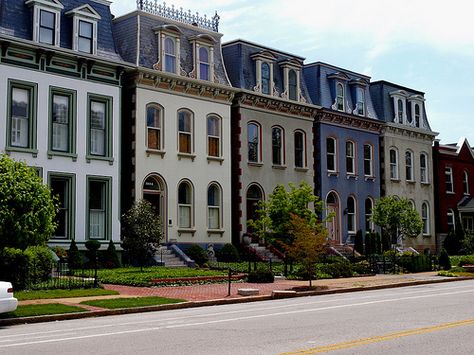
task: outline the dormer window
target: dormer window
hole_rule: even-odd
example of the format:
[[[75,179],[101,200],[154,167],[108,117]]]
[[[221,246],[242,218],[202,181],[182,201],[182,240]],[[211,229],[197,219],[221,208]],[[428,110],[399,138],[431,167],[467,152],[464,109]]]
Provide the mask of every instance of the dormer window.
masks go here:
[[[420,127],[420,106],[419,104],[415,104],[414,107],[415,108],[414,111],[415,126],[418,127]]]
[[[199,65],[199,78],[202,80],[209,80],[210,72],[209,56],[209,52],[208,48],[204,47],[200,47],[199,50],[199,59],[198,57]]]
[[[101,18],[91,5],[86,4],[67,12],[66,15],[73,16],[73,50],[84,53],[96,55],[97,51],[97,23]]]
[[[176,73],[176,50],[175,41],[174,39],[170,37],[166,37],[164,41],[164,59],[165,57],[164,66],[164,71],[172,73]]]
[[[422,95],[418,94],[414,95],[412,95],[408,97],[408,102],[410,103],[411,111],[411,119],[410,121],[412,125],[419,128],[423,128],[423,123],[422,114],[423,106],[422,106],[425,99],[424,99]]]
[[[403,109],[403,103],[401,99],[398,99],[397,102],[397,113],[398,121],[399,123],[403,123],[404,110]]]
[[[194,68],[190,75],[192,77],[202,80],[208,81],[212,81],[214,77],[214,45],[217,41],[209,35],[202,34],[195,36],[190,39],[193,46],[194,62]]]
[[[392,120],[396,123],[403,124],[411,124],[411,118],[410,121],[407,117],[406,110],[406,99],[408,95],[405,91],[401,90],[396,90],[398,91],[391,92],[390,95],[393,100],[394,115],[394,119]]]
[[[298,89],[297,80],[297,75],[295,71],[296,70],[290,70],[289,73],[289,82],[288,86],[289,98],[290,100],[294,100],[296,101],[298,97],[297,93]]]
[[[344,88],[342,84],[341,83],[337,83],[336,88],[336,100],[337,110],[342,111],[344,111]]]
[[[268,63],[264,62],[261,66],[261,87],[262,93],[269,95],[270,95],[270,85],[271,87],[270,79],[271,81],[270,74],[270,67]]]
[[[356,89],[356,104],[357,114],[363,116],[365,116],[365,93],[364,88],[360,88],[360,87]]]
[[[60,14],[62,9],[64,9],[63,5],[58,0],[28,0],[24,3],[29,6],[33,6],[33,40],[39,43],[55,46],[59,46],[60,42]]]

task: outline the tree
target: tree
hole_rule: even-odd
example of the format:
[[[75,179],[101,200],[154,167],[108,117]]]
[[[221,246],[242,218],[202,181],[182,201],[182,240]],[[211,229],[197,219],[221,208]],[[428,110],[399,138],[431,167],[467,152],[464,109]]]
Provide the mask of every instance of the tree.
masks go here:
[[[314,227],[318,221],[317,213],[322,212],[322,203],[317,196],[313,195],[313,188],[307,183],[302,181],[297,188],[292,182],[288,184],[290,188],[288,192],[283,185],[277,185],[273,192],[269,197],[268,202],[261,201],[258,213],[259,217],[256,221],[249,220],[248,224],[255,232],[260,237],[279,240],[284,244],[291,244],[291,234],[289,233],[291,213],[305,220],[310,227]]]
[[[404,239],[408,237],[416,237],[423,231],[423,222],[419,214],[413,207],[409,200],[404,198],[400,199],[393,196],[386,196],[388,197],[383,197],[376,202],[373,210],[372,221],[377,225],[381,227],[386,234],[390,237],[392,244],[401,244]]]
[[[160,219],[156,213],[154,208],[147,200],[140,200],[133,205],[130,210],[125,213],[122,217],[122,227],[123,247],[128,250],[131,255],[139,264],[142,270],[147,261],[155,252],[162,237],[162,231]]]
[[[57,212],[57,204],[50,191],[47,185],[44,185],[41,179],[34,170],[22,162],[18,162],[5,155],[0,155],[0,250],[6,247],[18,248],[24,250],[29,246],[44,245],[53,233],[56,227],[54,220]]]
[[[321,222],[313,225],[303,218],[295,214],[290,214],[289,231],[293,238],[293,242],[290,244],[285,246],[286,251],[290,257],[300,262],[309,278],[309,287],[312,287],[312,280],[314,272],[314,265],[319,259],[321,255],[325,253],[325,248],[327,237],[327,231]]]

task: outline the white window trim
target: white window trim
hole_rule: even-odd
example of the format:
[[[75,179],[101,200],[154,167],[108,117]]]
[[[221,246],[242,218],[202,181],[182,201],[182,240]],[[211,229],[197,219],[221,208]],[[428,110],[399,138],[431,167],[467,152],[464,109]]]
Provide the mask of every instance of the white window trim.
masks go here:
[[[218,198],[217,205],[212,205],[214,206],[209,205],[209,201],[207,201],[207,226],[208,230],[213,231],[217,231],[221,230],[223,225],[222,206],[222,189],[220,185],[215,182],[212,183],[208,185],[207,193],[209,193],[209,189],[213,186],[217,189],[218,193]],[[210,211],[213,210],[217,210],[218,212],[218,224],[217,228],[211,228],[210,225],[210,219],[209,219],[211,214]]]
[[[415,105],[418,104],[420,109],[420,112],[419,127],[416,128],[425,128],[424,123],[424,113],[423,109],[424,105],[423,104],[425,100],[421,95],[412,95],[408,97],[408,102],[411,106],[411,110],[412,122],[410,123],[406,123],[409,124],[414,127],[416,127],[415,112]]]
[[[164,126],[163,128],[164,122],[163,118],[164,116],[164,108],[156,103],[150,103],[145,106],[145,113],[146,117],[145,118],[146,122],[145,141],[146,151],[164,152]],[[159,121],[160,125],[159,129],[158,127],[148,126],[148,118],[147,116],[149,107],[150,108],[154,108],[158,110],[160,115]],[[149,147],[148,140],[148,133],[149,129],[155,130],[159,131],[160,138],[159,147],[158,149],[152,148]]]
[[[247,123],[247,135],[246,139],[247,143],[247,159],[248,163],[253,164],[261,164],[262,162],[262,152],[261,154],[262,146],[262,128],[260,124],[255,121],[251,121]],[[255,125],[257,129],[257,160],[255,161],[250,161],[249,158],[249,151],[248,147],[249,143],[248,128],[251,124]]]
[[[157,34],[158,48],[158,59],[157,63],[153,65],[154,69],[166,72],[165,67],[165,39],[168,37],[175,41],[175,72],[167,72],[173,74],[186,76],[186,73],[181,69],[180,62],[180,46],[181,42],[180,37],[182,33],[179,28],[175,26],[169,25],[171,26],[161,26],[154,29],[156,36]]]
[[[423,235],[426,236],[430,235],[430,208],[427,202],[423,202],[421,208],[421,215],[423,223]],[[423,209],[426,205],[426,215],[424,218],[423,213]],[[426,226],[426,230],[425,232],[425,228]]]
[[[347,228],[348,234],[355,234],[357,230],[357,201],[355,197],[353,196],[349,196],[346,203],[347,203],[347,207],[346,205],[347,211]],[[354,204],[354,211],[350,213],[349,211],[348,204],[349,199],[353,199],[352,200]],[[349,228],[349,218],[353,219],[353,228],[351,231]]]
[[[293,135],[295,155],[296,157],[296,140],[295,138],[297,133],[300,133],[302,136],[302,165],[300,166],[296,166],[296,158],[294,164],[296,169],[306,169],[307,167],[306,145],[306,134],[304,131],[300,130],[294,130]]]
[[[393,99],[394,113],[394,117],[393,122],[401,124],[408,124],[407,119],[407,110],[406,99],[408,95],[405,91],[401,90],[398,90],[390,93],[390,97]],[[402,116],[402,122],[399,122],[399,117],[398,119],[399,114],[398,109],[398,100],[401,100],[402,104],[403,111]]]
[[[451,215],[452,217],[452,230],[455,230],[456,228],[455,214],[453,209],[448,209],[447,212],[447,221],[448,231],[449,229],[450,224],[449,221]]]
[[[355,142],[351,140],[347,140],[346,143],[345,151],[346,165],[346,174],[349,175],[356,175],[356,158],[357,160],[356,153],[356,144]],[[352,156],[348,155],[347,148],[348,144],[352,145]],[[351,159],[351,167],[352,171],[348,171],[348,167],[347,160],[350,159]]]
[[[194,45],[195,71],[197,79],[207,81],[211,81],[212,83],[214,76],[214,50],[213,46],[206,45],[198,41],[194,41]],[[200,48],[202,47],[206,48],[208,52],[209,62],[207,63],[209,66],[209,78],[207,79],[201,79],[200,74],[200,66],[201,62],[200,57]]]
[[[364,172],[364,176],[367,177],[372,177],[374,176],[374,172],[373,165],[374,167],[373,161],[374,153],[374,149],[372,145],[368,143],[367,143],[365,144],[364,144],[363,148]],[[368,160],[365,156],[365,147],[368,146],[369,148],[370,153],[370,157]],[[365,171],[365,166],[367,161],[369,162],[370,169],[370,173],[368,176]]]
[[[326,140],[326,167],[328,172],[334,173],[338,171],[338,167],[337,150],[337,144],[338,140],[334,137],[327,137]],[[330,139],[334,141],[334,151],[333,153],[329,153],[327,150],[327,140]],[[329,169],[327,164],[329,155],[331,156],[334,161],[334,169]]]
[[[445,180],[445,188],[446,186],[446,175],[449,175],[450,182],[451,188],[451,190],[446,190],[447,193],[454,193],[454,186],[453,175],[453,171],[452,167],[445,167],[445,174],[444,172]]]
[[[29,0],[24,3],[29,6],[33,6],[33,41],[39,43],[40,15],[40,11],[44,10],[55,14],[55,35],[54,46],[59,47],[60,45],[60,27],[61,23],[60,19],[61,15],[61,11],[65,8],[59,1],[55,0],[50,1],[42,0]],[[46,45],[48,44],[42,43]]]
[[[337,81],[336,84],[336,90],[335,92],[336,100],[335,104],[336,110],[343,112],[345,112],[345,99],[346,95],[345,88],[343,83],[339,81]],[[338,87],[341,86],[342,88],[342,109],[339,109],[338,106],[338,97],[339,99],[338,92]]]
[[[286,99],[288,100],[295,101],[290,99],[289,75],[289,74],[292,69],[295,72],[296,76],[296,102],[298,102],[302,101],[301,98],[301,91],[300,82],[301,72],[300,68],[293,66],[288,65],[284,65],[283,68],[283,79],[284,91],[281,95],[281,97]]]
[[[405,155],[405,177],[408,182],[414,182],[415,180],[414,158],[414,154],[413,151],[409,150],[406,150]],[[411,165],[407,165],[407,154],[409,154],[411,163]],[[408,178],[408,168],[410,172],[410,178]]]
[[[272,165],[277,166],[285,166],[286,161],[285,160],[285,130],[280,126],[273,126],[271,129],[272,135],[271,139],[272,149]],[[273,130],[275,129],[280,130],[281,135],[280,136],[280,144],[281,142],[280,149],[280,160],[279,164],[274,162],[273,149]]]
[[[360,87],[356,87],[356,103],[355,108],[353,113],[354,113],[360,116],[366,116],[366,94],[365,89],[366,88],[358,86]],[[362,113],[359,112],[359,103],[362,103]],[[362,97],[360,101],[359,99],[359,93],[363,93],[361,95]]]
[[[463,194],[466,195],[470,195],[469,179],[469,175],[467,171],[465,169],[463,172]]]
[[[394,148],[390,148],[389,151],[389,175],[391,180],[399,180],[399,157],[398,150]],[[391,156],[390,152],[393,151],[395,152],[395,163],[392,163],[391,160]],[[392,176],[391,172],[392,164],[395,168],[395,176]]]
[[[194,112],[186,108],[182,108],[177,111],[177,128],[178,150],[178,154],[185,155],[194,155],[195,150],[194,145]],[[182,111],[189,113],[190,123],[190,130],[189,132],[185,131],[181,131],[179,128],[179,113]],[[182,134],[191,136],[190,137],[190,151],[189,153],[185,152],[181,152],[180,148],[180,135]]]
[[[428,154],[427,154],[423,152],[420,155],[420,182],[423,184],[428,184],[430,180],[428,175],[429,173],[429,163]],[[426,157],[425,158],[425,166],[423,169],[421,162],[422,156]],[[423,180],[423,174],[422,172],[424,168],[424,175],[425,175]]]
[[[222,134],[222,118],[219,116],[215,114],[208,114],[206,118],[206,126],[207,146],[207,154],[208,158],[221,158],[223,157]],[[217,119],[218,125],[219,136],[210,135],[208,131],[208,123],[207,121],[214,116]],[[209,153],[209,142],[210,138],[214,138],[218,140],[218,144],[219,154],[216,156],[211,156]]]
[[[79,22],[82,21],[92,24],[92,51],[91,55],[97,55],[97,41],[98,43],[97,24],[101,17],[90,5],[86,4],[67,12],[66,15],[73,15],[73,50],[78,52],[79,42]],[[79,52],[87,54],[89,54],[85,52]]]
[[[194,227],[194,187],[192,183],[188,180],[182,180],[178,183],[177,196],[177,211],[178,209],[177,221],[178,229],[181,230],[193,229]],[[190,195],[190,199],[189,203],[179,203],[179,189],[181,185],[181,184],[185,184],[188,186]],[[181,226],[180,222],[180,212],[182,207],[185,208],[189,208],[189,227],[183,226]]]

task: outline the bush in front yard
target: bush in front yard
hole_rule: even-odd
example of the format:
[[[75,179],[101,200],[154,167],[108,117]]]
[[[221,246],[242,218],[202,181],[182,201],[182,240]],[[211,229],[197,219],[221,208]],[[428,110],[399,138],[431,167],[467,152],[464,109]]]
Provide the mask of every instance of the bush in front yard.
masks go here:
[[[270,270],[256,270],[258,271],[253,271],[248,274],[248,282],[251,283],[273,283],[274,281],[274,276],[272,271]]]
[[[120,261],[117,254],[115,246],[112,240],[110,240],[107,250],[104,253],[102,263],[105,268],[117,268],[121,266]]]
[[[459,262],[457,266],[461,266],[461,267],[465,265],[474,265],[474,255],[464,255],[459,258]]]
[[[441,251],[439,258],[439,266],[444,270],[450,270],[451,268],[451,264],[449,256],[446,250],[446,249],[443,248]]]
[[[76,243],[73,239],[70,244],[69,250],[67,252],[68,267],[72,270],[81,268],[83,263],[83,259],[82,255],[79,251]]]
[[[194,244],[185,250],[186,255],[193,260],[194,260],[197,265],[202,266],[208,262],[208,256],[205,250],[200,246],[196,244]]]
[[[23,289],[27,286],[28,282],[29,258],[27,254],[20,249],[10,248],[5,248],[0,251],[0,279],[2,280],[11,282],[15,288],[19,290]]]
[[[323,264],[320,268],[323,273],[331,275],[333,278],[346,277],[351,277],[353,276],[353,272],[351,263],[346,260],[341,260],[341,261],[329,264]]]
[[[53,259],[51,251],[48,247],[40,246],[33,247],[28,247],[25,252],[29,259],[29,269],[30,267],[29,277],[31,278],[31,282],[35,283],[48,280],[51,274],[52,269],[53,265]]]
[[[240,257],[237,248],[232,244],[228,243],[223,246],[217,253],[217,257],[218,261],[223,262],[240,262]]]

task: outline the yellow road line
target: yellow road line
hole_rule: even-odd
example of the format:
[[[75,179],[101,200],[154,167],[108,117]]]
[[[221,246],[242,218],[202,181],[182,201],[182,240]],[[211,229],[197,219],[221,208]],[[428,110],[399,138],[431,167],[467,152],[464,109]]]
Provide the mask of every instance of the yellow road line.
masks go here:
[[[387,341],[404,337],[428,333],[442,330],[474,324],[474,319],[469,319],[460,321],[446,323],[428,327],[419,328],[378,336],[354,340],[323,346],[308,349],[304,349],[280,354],[281,355],[309,355],[327,352],[355,347],[383,341]]]

